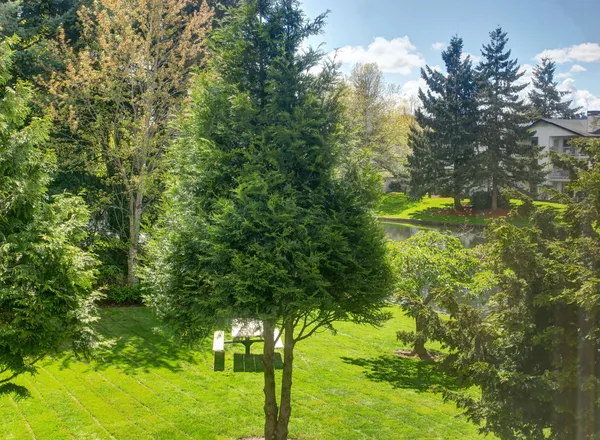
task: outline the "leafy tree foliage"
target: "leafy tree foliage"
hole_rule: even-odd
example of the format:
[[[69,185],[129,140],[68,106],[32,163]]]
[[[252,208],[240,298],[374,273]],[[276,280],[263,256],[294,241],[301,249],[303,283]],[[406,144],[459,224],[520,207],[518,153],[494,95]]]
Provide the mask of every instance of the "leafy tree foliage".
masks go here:
[[[351,129],[355,132],[359,148],[369,151],[376,169],[390,174],[398,180],[406,180],[406,160],[409,153],[408,144],[408,136],[410,129],[414,122],[414,117],[403,107],[394,102],[393,95],[396,89],[384,81],[383,73],[375,63],[356,64],[349,78],[349,91],[347,102],[348,111]]]
[[[461,209],[460,199],[471,186],[475,178],[476,164],[476,145],[478,133],[477,123],[478,119],[475,76],[471,66],[470,57],[463,57],[463,42],[461,38],[453,37],[447,49],[441,53],[446,67],[446,74],[426,66],[421,72],[422,77],[428,86],[428,90],[420,90],[419,95],[422,105],[416,116],[421,131],[415,130],[411,138],[412,155],[409,159],[412,192],[421,196],[434,187],[438,193],[447,193],[452,195],[456,209]]]
[[[478,261],[473,251],[465,248],[457,237],[433,231],[421,232],[403,241],[390,242],[388,252],[394,279],[394,286],[396,299],[407,314],[416,320],[416,332],[399,331],[397,335],[400,340],[413,346],[413,354],[428,360],[430,356],[425,346],[428,340],[445,341],[445,324],[439,313],[440,309],[453,316],[458,310],[459,302],[462,297],[466,296],[478,267]]]
[[[479,138],[481,148],[479,160],[482,181],[490,183],[492,191],[492,209],[497,209],[500,187],[513,185],[525,181],[541,183],[544,178],[543,169],[532,167],[541,148],[531,146],[531,137],[527,125],[528,119],[525,105],[518,95],[527,85],[517,83],[523,74],[519,69],[517,59],[511,59],[511,51],[505,48],[508,41],[507,34],[499,27],[490,33],[491,40],[489,44],[482,47],[482,60],[477,68],[479,86],[478,95],[481,133]]]
[[[94,189],[94,194],[104,193],[97,202],[99,212],[106,215],[99,223],[115,227],[118,222],[106,220],[121,220],[121,228],[108,231],[107,235],[120,238],[127,252],[127,285],[135,285],[142,223],[161,193],[164,149],[174,134],[169,124],[173,115],[178,113],[185,95],[192,66],[200,62],[203,50],[203,37],[210,23],[211,13],[205,4],[197,11],[187,12],[188,4],[185,0],[101,0],[91,8],[84,7],[78,12],[84,37],[81,50],[75,52],[68,41],[62,41],[60,48],[65,69],[54,74],[47,85],[60,123],[56,136],[61,140],[60,156],[63,161],[63,171],[80,177],[76,182],[83,181]]]
[[[96,340],[92,325],[96,318],[95,301],[98,295],[91,290],[94,279],[95,260],[77,245],[85,236],[85,225],[89,217],[81,199],[62,195],[49,201],[46,192],[50,173],[55,167],[54,156],[41,147],[47,141],[50,122],[48,118],[30,118],[31,87],[19,80],[14,81],[15,86],[11,88],[11,51],[7,40],[0,43],[0,394],[13,391],[26,392],[12,383],[15,377],[25,372],[34,373],[36,362],[46,355],[56,353],[70,343],[76,352],[86,354],[95,346]]]
[[[481,388],[481,397],[465,392],[447,392],[446,397],[452,398],[465,410],[468,417],[482,426],[482,431],[493,433],[503,439],[558,439],[593,438],[597,435],[599,342],[598,321],[600,265],[598,258],[600,251],[600,144],[597,140],[581,140],[577,145],[590,159],[585,161],[564,157],[554,157],[555,161],[570,170],[574,179],[569,185],[570,195],[561,195],[568,208],[561,217],[549,209],[536,209],[529,199],[524,206],[531,214],[531,227],[518,228],[504,221],[498,221],[488,229],[489,243],[486,262],[496,275],[495,294],[488,303],[485,312],[465,308],[454,323],[453,344],[456,350],[453,361],[454,368],[466,385],[476,385]]]
[[[378,189],[377,180],[363,160],[341,154],[345,150],[339,90],[340,80],[336,67],[328,64],[320,74],[312,75],[309,70],[321,61],[324,55],[316,50],[299,51],[304,40],[322,31],[324,15],[308,21],[295,0],[247,0],[213,35],[214,46],[208,58],[208,69],[197,77],[182,137],[174,145],[171,155],[174,170],[170,176],[162,224],[154,234],[146,278],[152,292],[147,298],[161,319],[189,340],[195,340],[234,317],[261,319],[264,325],[264,347],[265,439],[287,439],[291,407],[292,374],[295,344],[321,329],[329,328],[337,319],[376,324],[388,316],[381,309],[390,293],[390,274],[386,263],[383,231],[371,213]],[[283,328],[284,360],[280,399],[278,403],[273,362],[276,326]]]
[[[533,89],[528,93],[533,118],[553,118],[572,119],[576,118],[581,108],[572,108],[572,100],[563,100],[563,98],[568,92],[558,90],[558,83],[554,81],[554,77],[556,68],[556,63],[547,58],[543,58],[541,64],[536,66],[533,71],[533,79],[532,77]]]

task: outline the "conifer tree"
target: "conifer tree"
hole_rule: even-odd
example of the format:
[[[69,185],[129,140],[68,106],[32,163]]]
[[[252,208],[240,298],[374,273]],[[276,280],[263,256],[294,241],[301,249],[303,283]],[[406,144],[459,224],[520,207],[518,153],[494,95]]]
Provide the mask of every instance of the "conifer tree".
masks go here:
[[[518,61],[511,58],[511,51],[506,49],[508,39],[506,33],[499,27],[490,33],[491,41],[482,47],[482,60],[477,68],[479,89],[478,95],[480,118],[480,160],[481,180],[491,184],[492,192],[492,209],[497,209],[500,187],[507,185],[513,185],[533,178],[528,172],[531,161],[531,135],[527,127],[528,119],[524,102],[520,99],[519,94],[527,85],[517,83],[523,74],[519,69]]]
[[[42,147],[47,140],[50,123],[49,118],[32,118],[30,104],[33,91],[28,84],[11,76],[11,59],[13,54],[7,41],[0,41],[0,394],[27,391],[15,385],[13,379],[24,373],[35,373],[37,362],[46,355],[56,353],[70,345],[79,353],[88,353],[97,344],[93,324],[97,317],[95,302],[98,296],[93,290],[95,262],[91,255],[81,250],[78,245],[85,237],[85,228],[88,218],[87,211],[81,199],[64,195],[50,199],[47,195],[47,186],[56,164],[53,154]]]
[[[451,194],[454,199],[454,208],[461,209],[461,198],[470,188],[474,180],[476,167],[477,114],[476,85],[470,57],[463,57],[463,40],[458,37],[453,37],[448,47],[442,54],[446,69],[446,74],[427,66],[420,72],[428,87],[428,91],[420,90],[419,95],[422,105],[416,116],[417,122],[422,130],[420,136],[410,136],[413,152],[409,160],[412,192],[421,194],[433,188],[438,192]],[[417,146],[417,140],[424,141]]]
[[[381,309],[391,291],[391,277],[386,263],[384,234],[372,213],[379,187],[366,162],[341,154],[345,149],[339,72],[329,64],[316,76],[309,72],[324,56],[316,50],[300,50],[305,39],[321,32],[325,16],[307,20],[295,0],[247,0],[214,32],[207,70],[198,76],[193,88],[192,101],[181,137],[170,152],[174,169],[169,182],[162,225],[154,232],[146,278],[151,294],[147,298],[162,320],[191,341],[209,333],[214,327],[223,329],[230,318],[261,319],[263,326],[265,440],[286,440],[291,412],[292,377],[295,345],[320,329],[330,328],[337,319],[377,324],[387,316]],[[276,328],[283,329],[283,367],[280,399],[276,394],[274,354]]]
[[[572,119],[577,117],[577,113],[582,107],[572,108],[572,100],[563,100],[563,98],[568,92],[558,90],[558,84],[554,80],[554,76],[556,68],[556,63],[547,58],[543,58],[541,64],[534,67],[532,81],[534,88],[530,91],[528,95],[534,118],[551,118]]]

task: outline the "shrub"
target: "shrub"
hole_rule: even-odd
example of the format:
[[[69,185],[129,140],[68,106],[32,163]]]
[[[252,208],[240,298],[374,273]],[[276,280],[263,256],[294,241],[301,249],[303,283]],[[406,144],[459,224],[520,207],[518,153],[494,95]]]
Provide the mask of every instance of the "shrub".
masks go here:
[[[142,304],[142,298],[143,290],[140,285],[136,285],[132,286],[122,285],[124,286],[113,286],[109,288],[107,296],[107,302],[112,303],[119,305],[127,305]]]
[[[491,192],[487,191],[477,191],[472,194],[470,200],[473,208],[479,210],[491,209],[492,205],[492,196]],[[501,192],[499,197],[498,204],[498,208],[510,208],[510,201],[509,197],[505,194]]]
[[[394,180],[389,183],[387,190],[387,192],[404,192],[406,188],[405,187],[401,181],[397,180]]]

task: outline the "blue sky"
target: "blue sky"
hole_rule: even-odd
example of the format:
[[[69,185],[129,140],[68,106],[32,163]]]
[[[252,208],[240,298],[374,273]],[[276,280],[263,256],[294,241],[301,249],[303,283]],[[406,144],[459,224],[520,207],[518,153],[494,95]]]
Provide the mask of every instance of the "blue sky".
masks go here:
[[[324,42],[327,52],[340,49],[339,56],[344,63],[343,70],[347,73],[355,62],[376,61],[384,71],[387,79],[401,87],[401,93],[407,96],[414,95],[422,83],[419,79],[419,67],[425,64],[434,66],[442,64],[440,47],[456,34],[464,39],[465,51],[476,56],[480,55],[481,45],[489,41],[489,32],[500,24],[510,37],[509,46],[526,73],[522,81],[527,81],[540,55],[548,55],[558,63],[558,81],[563,89],[570,92],[577,104],[594,109],[600,109],[600,26],[597,18],[600,13],[600,1],[596,0],[354,0],[301,0],[306,14],[313,17],[327,10],[331,10],[324,35],[311,40],[311,44]]]

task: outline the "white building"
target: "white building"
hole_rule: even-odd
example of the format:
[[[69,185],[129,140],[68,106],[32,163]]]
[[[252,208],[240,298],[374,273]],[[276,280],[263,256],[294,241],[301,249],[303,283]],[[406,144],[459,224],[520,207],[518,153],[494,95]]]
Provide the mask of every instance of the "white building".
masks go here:
[[[583,137],[600,137],[600,111],[588,111],[585,119],[553,119],[543,118],[536,121],[530,126],[534,133],[533,144],[544,146],[544,153],[548,153],[551,151],[568,153],[576,157],[583,157],[577,149],[569,145],[569,141],[574,138]],[[548,167],[547,183],[551,185],[556,189],[563,192],[569,180],[568,172],[554,167],[547,157],[542,160]]]

